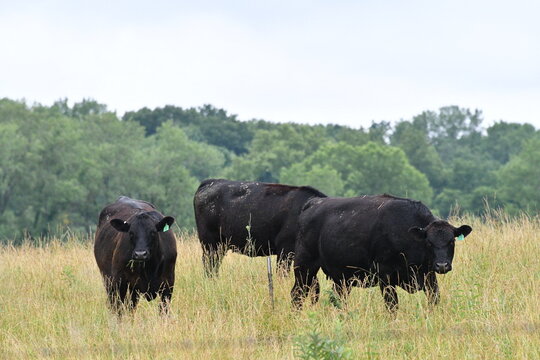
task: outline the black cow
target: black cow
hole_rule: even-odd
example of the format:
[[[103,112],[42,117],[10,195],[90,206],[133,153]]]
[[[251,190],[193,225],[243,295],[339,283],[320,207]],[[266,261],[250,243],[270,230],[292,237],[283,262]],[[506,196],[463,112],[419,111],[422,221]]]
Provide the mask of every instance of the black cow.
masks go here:
[[[262,256],[277,254],[278,268],[284,272],[289,270],[292,259],[297,229],[297,217],[305,203],[310,199],[327,196],[312,187],[303,187],[257,182],[246,182],[230,181],[222,179],[209,179],[202,182],[194,196],[194,206],[197,228],[203,251],[203,264],[208,276],[216,275],[222,259],[228,249],[251,256]]]
[[[175,235],[169,228],[174,222],[174,218],[162,215],[153,205],[147,202],[122,196],[113,203],[108,205],[101,211],[95,237],[94,252],[97,264],[103,277],[111,308],[121,314],[123,303],[133,310],[136,306],[141,293],[148,300],[152,300],[159,294],[161,298],[160,309],[162,313],[167,313],[173,290],[175,264],[177,255]],[[129,293],[130,297],[126,298]]]
[[[313,301],[318,301],[319,285],[316,275],[320,267],[334,283],[334,289],[340,297],[346,297],[352,285],[366,287],[379,285],[387,307],[391,311],[397,310],[398,300],[395,287],[400,286],[410,293],[424,289],[431,305],[439,302],[439,291],[435,273],[444,274],[452,269],[455,237],[466,236],[473,230],[468,224],[457,228],[447,222],[434,217],[428,208],[420,202],[384,194],[351,198],[327,198],[313,199],[306,204],[299,217],[299,225],[300,229],[296,245],[294,262],[295,282],[291,294],[294,306],[300,307],[310,288],[314,290]]]

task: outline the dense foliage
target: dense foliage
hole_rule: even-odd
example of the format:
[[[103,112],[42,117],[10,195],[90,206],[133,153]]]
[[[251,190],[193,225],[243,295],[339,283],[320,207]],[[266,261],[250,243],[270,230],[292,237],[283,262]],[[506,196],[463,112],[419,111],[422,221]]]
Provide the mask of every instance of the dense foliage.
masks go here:
[[[289,183],[297,185],[311,185],[330,195],[349,196],[386,192],[422,200],[442,216],[447,216],[452,209],[478,214],[484,211],[486,202],[492,207],[500,207],[511,213],[522,211],[537,213],[540,209],[540,132],[528,124],[498,122],[487,128],[482,128],[482,112],[451,106],[424,112],[409,120],[403,120],[391,126],[388,122],[373,123],[368,129],[357,129],[336,125],[275,124],[261,120],[241,121],[224,110],[207,105],[197,109],[168,106],[152,110],[145,108],[119,117],[102,104],[89,100],[69,106],[66,100],[58,101],[50,107],[5,99],[0,99],[0,238],[13,238],[25,234],[34,236],[49,234],[60,229],[87,230],[94,226],[100,209],[121,194],[153,202],[165,213],[175,216],[180,227],[193,227],[192,198],[200,180],[209,177]]]

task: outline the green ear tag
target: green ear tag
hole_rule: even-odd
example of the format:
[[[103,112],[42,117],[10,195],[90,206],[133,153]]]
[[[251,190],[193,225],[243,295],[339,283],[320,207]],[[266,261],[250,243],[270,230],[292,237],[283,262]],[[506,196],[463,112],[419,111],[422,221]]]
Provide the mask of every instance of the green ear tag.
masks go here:
[[[163,227],[163,232],[165,232],[169,230],[170,228],[168,224],[164,224],[166,225]]]
[[[463,241],[464,239],[464,235],[462,234],[460,235],[456,238],[456,239],[460,241]]]

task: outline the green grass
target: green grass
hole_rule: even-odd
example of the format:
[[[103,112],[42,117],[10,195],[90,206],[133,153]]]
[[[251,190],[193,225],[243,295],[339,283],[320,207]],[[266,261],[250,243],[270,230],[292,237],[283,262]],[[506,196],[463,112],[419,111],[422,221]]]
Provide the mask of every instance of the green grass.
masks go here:
[[[275,308],[271,308],[267,285],[266,260],[228,253],[218,279],[206,279],[203,274],[200,248],[195,236],[179,237],[175,288],[169,317],[159,317],[157,302],[141,302],[135,314],[120,320],[107,311],[105,293],[93,255],[92,244],[79,239],[55,240],[40,246],[0,247],[0,359],[38,358],[201,359],[291,359],[298,355],[298,341],[312,333],[331,341],[338,338],[354,359],[396,359],[425,358],[448,359],[540,359],[540,224],[538,220],[525,218],[510,221],[498,218],[481,221],[477,219],[467,220],[473,227],[473,233],[457,245],[453,271],[439,278],[442,302],[433,310],[429,310],[424,293],[411,295],[399,290],[400,308],[395,319],[387,313],[378,288],[353,290],[348,301],[341,310],[331,306],[328,292],[330,283],[319,273],[322,286],[321,302],[313,306],[307,304],[302,312],[291,311],[289,294],[294,278],[274,278]]]

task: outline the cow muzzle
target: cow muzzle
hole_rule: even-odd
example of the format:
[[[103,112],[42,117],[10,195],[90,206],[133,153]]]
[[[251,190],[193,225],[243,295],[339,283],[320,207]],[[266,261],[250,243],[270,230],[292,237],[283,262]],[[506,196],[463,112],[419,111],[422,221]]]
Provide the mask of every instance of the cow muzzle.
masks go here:
[[[145,261],[149,259],[149,256],[150,254],[148,250],[137,250],[133,252],[132,259],[136,261]]]
[[[446,262],[438,262],[436,263],[435,264],[434,269],[437,273],[442,274],[444,274],[452,270],[452,266],[450,263]]]

